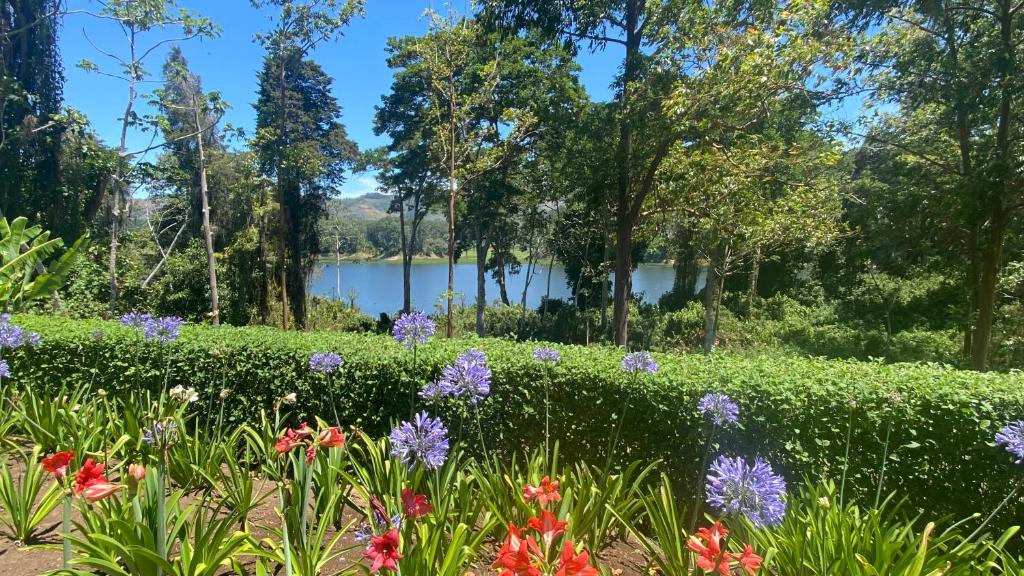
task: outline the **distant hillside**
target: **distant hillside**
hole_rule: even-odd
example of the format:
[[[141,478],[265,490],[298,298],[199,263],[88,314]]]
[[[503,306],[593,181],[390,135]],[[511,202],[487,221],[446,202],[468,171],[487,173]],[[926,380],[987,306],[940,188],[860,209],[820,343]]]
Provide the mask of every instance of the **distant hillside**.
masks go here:
[[[388,209],[392,199],[390,195],[379,193],[369,193],[364,195],[352,198],[340,198],[331,200],[329,204],[329,213],[334,217],[339,218],[363,221],[375,221],[388,216]]]

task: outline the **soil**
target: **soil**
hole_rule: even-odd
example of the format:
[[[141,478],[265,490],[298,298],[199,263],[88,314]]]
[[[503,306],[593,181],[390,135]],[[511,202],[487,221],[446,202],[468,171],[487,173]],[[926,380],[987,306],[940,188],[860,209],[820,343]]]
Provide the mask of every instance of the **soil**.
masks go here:
[[[62,568],[62,549],[60,536],[61,522],[61,507],[57,506],[36,529],[33,541],[25,544],[14,541],[4,526],[0,525],[0,576],[34,576]],[[642,552],[630,542],[617,542],[597,555],[596,562],[610,569],[613,576],[644,576],[650,574],[646,567],[646,559]],[[250,531],[259,541],[270,536],[269,526],[277,526],[278,518],[274,511],[279,501],[276,490],[270,490],[271,494],[249,516]],[[361,560],[363,548],[355,541],[351,534],[346,534],[339,540],[338,549],[352,548],[325,566],[322,574],[331,574],[344,569]],[[489,567],[500,546],[500,542],[489,542],[481,555],[481,561],[467,569],[466,576],[496,576],[497,572]],[[358,517],[362,513],[346,508],[343,514],[343,526]],[[16,460],[8,463],[16,479],[20,477],[21,471]],[[183,505],[194,503],[196,499],[185,498]],[[332,528],[328,535],[328,540],[338,534]],[[252,566],[251,560],[245,565]]]

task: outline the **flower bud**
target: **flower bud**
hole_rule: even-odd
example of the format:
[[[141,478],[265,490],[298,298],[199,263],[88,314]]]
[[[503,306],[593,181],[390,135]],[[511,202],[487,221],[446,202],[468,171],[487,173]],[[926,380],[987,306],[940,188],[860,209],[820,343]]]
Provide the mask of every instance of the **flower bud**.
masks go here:
[[[146,475],[146,469],[144,465],[136,463],[132,463],[128,468],[129,475],[137,481],[140,481],[144,479]]]

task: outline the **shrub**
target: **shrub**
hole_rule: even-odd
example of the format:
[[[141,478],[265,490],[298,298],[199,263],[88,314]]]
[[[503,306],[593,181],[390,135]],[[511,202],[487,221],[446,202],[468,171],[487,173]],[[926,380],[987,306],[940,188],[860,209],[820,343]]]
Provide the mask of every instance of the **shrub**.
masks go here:
[[[551,430],[566,457],[603,463],[612,423],[628,401],[616,462],[658,458],[684,494],[691,494],[703,447],[703,422],[695,407],[698,399],[709,390],[727,393],[740,404],[742,428],[720,437],[720,452],[751,457],[761,454],[795,483],[804,477],[840,478],[848,420],[853,422],[847,493],[873,499],[888,422],[894,423],[884,489],[907,495],[911,504],[935,514],[950,512],[960,517],[994,508],[1020,473],[1001,449],[992,446],[993,433],[1006,421],[1020,419],[1024,412],[1020,373],[980,374],[934,365],[886,364],[790,357],[662,355],[658,374],[631,385],[618,366],[623,353],[615,348],[562,346],[563,360],[553,372]],[[176,343],[164,349],[111,322],[70,320],[22,315],[15,322],[42,335],[42,346],[17,349],[10,358],[15,381],[52,389],[59,386],[103,388],[109,393],[122,393],[143,385],[158,389],[169,365],[171,385],[194,387],[202,393],[199,409],[211,409],[221,388],[231,388],[225,419],[235,423],[254,421],[282,394],[297,392],[303,411],[293,417],[312,420],[314,413],[330,414],[329,397],[337,398],[340,419],[380,436],[394,418],[407,416],[412,355],[387,336],[312,332],[288,333],[269,328],[186,327]],[[436,339],[419,348],[417,380],[421,384],[437,379],[444,365],[470,346],[486,351],[493,374],[491,398],[480,404],[489,448],[513,454],[543,443],[543,368],[532,360],[533,344],[476,338]],[[310,372],[306,363],[313,352],[336,351],[346,359],[343,369],[331,379]],[[1019,518],[1024,508],[1019,501],[1008,508],[1002,519]],[[325,393],[327,382],[334,382],[334,394]],[[457,429],[457,416],[445,414]]]

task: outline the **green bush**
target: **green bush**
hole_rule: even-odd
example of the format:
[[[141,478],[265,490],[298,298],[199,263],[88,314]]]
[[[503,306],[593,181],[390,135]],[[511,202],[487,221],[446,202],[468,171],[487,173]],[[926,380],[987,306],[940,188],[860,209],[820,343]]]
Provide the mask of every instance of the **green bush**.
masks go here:
[[[704,424],[696,409],[697,400],[710,390],[728,393],[740,404],[742,428],[720,435],[720,452],[747,456],[764,455],[795,484],[806,477],[838,480],[842,472],[847,422],[853,422],[847,493],[874,499],[887,424],[894,424],[884,491],[896,490],[931,514],[954,513],[959,517],[994,508],[1021,472],[992,440],[997,428],[1024,415],[1021,374],[978,374],[935,365],[888,364],[789,357],[717,355],[659,355],[660,372],[633,382],[620,371],[621,351],[613,348],[564,346],[562,363],[553,372],[551,427],[566,456],[603,464],[612,424],[628,402],[617,463],[641,458],[660,459],[685,495],[691,491],[704,446]],[[14,322],[42,334],[42,346],[16,350],[9,358],[16,381],[50,389],[62,384],[116,393],[142,386],[159,387],[169,366],[169,385],[195,386],[203,394],[198,409],[212,409],[221,388],[229,388],[228,417],[232,422],[253,421],[280,396],[296,391],[295,419],[330,414],[326,377],[310,373],[306,364],[311,353],[330,350],[340,353],[347,363],[332,382],[341,420],[378,435],[387,431],[394,419],[408,416],[412,354],[384,335],[315,332],[285,333],[272,328],[185,327],[179,340],[165,349],[112,322],[80,321],[28,315],[16,317]],[[493,370],[492,395],[481,407],[488,448],[514,454],[543,443],[543,371],[532,359],[533,344],[494,340],[436,338],[419,350],[418,383],[436,379],[443,367],[469,346],[485,350]],[[1024,512],[1019,501],[1008,508],[1003,524]],[[445,414],[454,435],[462,426],[456,415]],[[464,439],[472,438],[473,422],[466,421]]]

